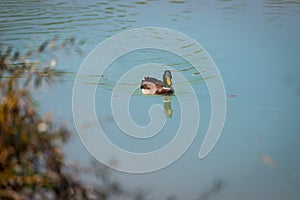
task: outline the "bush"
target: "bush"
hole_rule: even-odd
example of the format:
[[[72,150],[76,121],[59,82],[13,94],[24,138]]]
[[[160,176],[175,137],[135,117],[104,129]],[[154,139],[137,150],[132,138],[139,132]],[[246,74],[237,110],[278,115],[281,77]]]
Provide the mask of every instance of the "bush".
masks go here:
[[[66,165],[63,153],[60,146],[68,140],[70,134],[66,127],[55,125],[49,117],[38,114],[37,109],[38,104],[31,95],[32,88],[39,88],[44,82],[49,84],[55,81],[62,73],[62,72],[55,69],[56,59],[51,59],[49,66],[41,67],[39,61],[31,62],[32,57],[52,51],[74,47],[79,52],[78,43],[72,38],[63,41],[59,44],[56,37],[51,40],[43,42],[40,46],[33,50],[29,50],[22,54],[10,47],[5,49],[0,45],[0,160],[0,199],[108,199],[110,196],[121,193],[118,185],[109,183],[105,186],[95,189],[94,187],[86,187],[80,180],[80,176],[75,168]]]

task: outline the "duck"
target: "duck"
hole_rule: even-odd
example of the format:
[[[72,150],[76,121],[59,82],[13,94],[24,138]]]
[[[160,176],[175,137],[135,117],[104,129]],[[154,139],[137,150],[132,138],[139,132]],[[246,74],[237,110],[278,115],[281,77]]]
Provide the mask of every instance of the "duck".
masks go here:
[[[155,78],[151,77],[144,77],[144,78],[141,82],[140,88],[141,88],[143,94],[148,95],[169,95],[174,93],[174,90],[172,86],[172,78],[171,71],[169,70],[165,70],[163,76],[163,80],[159,80]]]

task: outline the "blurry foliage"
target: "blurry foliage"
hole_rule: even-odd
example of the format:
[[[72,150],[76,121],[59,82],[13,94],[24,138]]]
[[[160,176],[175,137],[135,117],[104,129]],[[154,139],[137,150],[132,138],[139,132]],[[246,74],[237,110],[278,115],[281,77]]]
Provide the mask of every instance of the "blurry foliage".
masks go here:
[[[204,190],[200,196],[199,196],[198,200],[205,200],[212,199],[212,197],[220,193],[224,188],[225,184],[223,179],[221,178],[215,178],[212,183],[210,187],[205,191]]]
[[[37,111],[37,103],[31,95],[32,88],[38,88],[44,83],[52,83],[57,77],[61,75],[61,72],[55,69],[56,60],[52,58],[49,65],[45,67],[41,67],[39,61],[30,61],[35,56],[52,51],[56,51],[62,49],[74,49],[80,54],[79,42],[72,38],[59,42],[55,36],[52,40],[47,40],[35,49],[21,53],[10,47],[6,48],[0,45],[0,199],[108,199],[112,196],[122,193],[120,187],[116,184],[102,181],[98,188],[85,185],[81,179],[81,175],[75,166],[67,165],[64,159],[64,155],[60,146],[68,140],[70,133],[65,127],[56,125],[49,117],[39,115]],[[101,168],[97,167],[100,171],[104,171]]]

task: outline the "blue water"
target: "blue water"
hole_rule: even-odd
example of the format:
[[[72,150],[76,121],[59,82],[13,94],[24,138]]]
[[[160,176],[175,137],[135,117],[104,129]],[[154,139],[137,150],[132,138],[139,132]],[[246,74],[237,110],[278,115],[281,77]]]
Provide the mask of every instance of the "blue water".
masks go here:
[[[188,35],[201,44],[210,55],[220,70],[227,93],[227,117],[221,137],[214,149],[205,159],[199,160],[198,155],[210,118],[210,101],[208,91],[204,80],[192,84],[198,98],[201,116],[197,137],[187,152],[177,161],[169,167],[149,174],[135,175],[112,171],[115,179],[121,182],[124,187],[130,190],[140,189],[146,191],[152,199],[162,199],[167,196],[174,195],[181,199],[195,199],[208,190],[214,180],[221,179],[224,186],[219,193],[209,196],[212,199],[300,199],[300,162],[299,157],[300,135],[300,81],[299,77],[300,49],[300,1],[269,0],[259,1],[242,0],[184,1],[98,1],[33,1],[0,1],[0,43],[22,49],[37,46],[45,39],[58,35],[61,40],[72,36],[86,41],[82,48],[85,55],[67,54],[62,52],[57,55],[58,68],[72,73],[66,75],[61,83],[49,88],[45,87],[34,93],[41,105],[39,110],[43,113],[51,112],[55,120],[64,122],[74,132],[74,136],[64,149],[69,157],[85,165],[92,159],[77,136],[72,114],[72,91],[75,75],[85,57],[96,45],[112,35],[133,28],[152,26],[173,29]],[[124,73],[133,66],[154,61],[170,64],[180,63],[175,69],[186,69],[190,66],[178,58],[163,52],[137,52],[118,60],[107,72],[103,84],[98,85],[96,99],[98,103],[96,107],[98,119],[110,134],[110,139],[122,147],[131,151],[146,152],[159,148],[173,138],[180,121],[180,109],[176,96],[172,97],[173,118],[167,119],[165,127],[161,134],[148,141],[137,141],[135,145],[117,129],[108,106],[113,83]],[[138,124],[143,125],[149,123],[148,108],[153,104],[163,104],[162,97],[147,97],[137,94],[132,97],[130,108],[131,116]],[[194,71],[181,71],[191,81]],[[97,84],[88,76],[81,79],[91,85]],[[266,162],[265,157],[272,158],[274,166]]]

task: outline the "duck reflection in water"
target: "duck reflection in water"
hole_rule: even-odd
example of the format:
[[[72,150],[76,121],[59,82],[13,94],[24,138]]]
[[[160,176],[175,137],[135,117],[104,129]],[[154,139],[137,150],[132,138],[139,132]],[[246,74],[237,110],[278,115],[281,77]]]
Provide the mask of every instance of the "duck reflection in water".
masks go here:
[[[164,109],[165,115],[167,118],[171,118],[173,113],[173,111],[171,105],[171,97],[170,95],[174,94],[174,90],[172,86],[172,76],[170,70],[166,70],[163,75],[163,80],[159,80],[155,78],[151,77],[144,77],[144,78],[141,83],[140,87],[142,91],[143,94],[148,95],[164,95],[163,99],[164,105]]]
[[[172,118],[173,111],[171,105],[171,98],[173,97],[169,96],[164,96],[163,98],[164,106],[164,110],[166,118]]]

